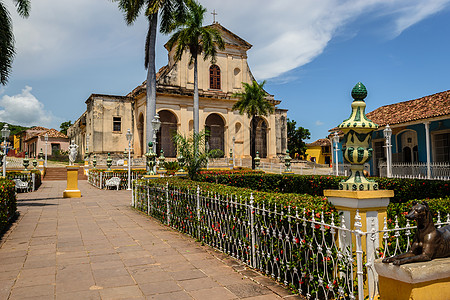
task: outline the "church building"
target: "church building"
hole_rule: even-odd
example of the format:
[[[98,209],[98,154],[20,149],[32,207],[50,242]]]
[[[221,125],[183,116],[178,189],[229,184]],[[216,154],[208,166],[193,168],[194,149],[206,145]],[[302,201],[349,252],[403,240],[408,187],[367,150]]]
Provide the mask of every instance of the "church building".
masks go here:
[[[238,158],[250,158],[250,132],[251,120],[245,115],[240,115],[238,111],[231,110],[238,99],[232,97],[233,93],[244,92],[242,82],[251,84],[254,79],[247,62],[247,51],[253,46],[216,22],[211,25],[219,30],[225,43],[225,50],[217,49],[216,64],[211,64],[210,60],[203,60],[201,56],[198,61],[198,70],[200,130],[208,129],[209,134],[208,143],[209,149],[221,149],[228,157],[230,149],[234,149],[234,155]],[[145,144],[146,128],[146,81],[125,96],[93,94],[86,100],[87,109],[82,115],[68,130],[68,135],[80,148],[82,156],[87,151],[101,157],[109,152],[117,157],[121,155],[128,146],[126,134],[129,128],[133,135],[133,158],[141,157],[148,150]],[[156,75],[157,85],[156,110],[161,120],[161,127],[157,135],[157,154],[162,148],[166,157],[177,157],[176,148],[172,140],[173,133],[178,132],[184,135],[190,135],[193,131],[193,110],[194,68],[189,63],[189,54],[185,52],[179,62],[174,61],[175,48],[168,53],[168,64],[160,69]],[[287,130],[286,121],[287,110],[276,107],[282,102],[267,93],[266,99],[274,106],[274,113],[266,117],[258,117],[258,125],[256,135],[256,148],[262,159],[278,158],[284,155],[287,148]]]

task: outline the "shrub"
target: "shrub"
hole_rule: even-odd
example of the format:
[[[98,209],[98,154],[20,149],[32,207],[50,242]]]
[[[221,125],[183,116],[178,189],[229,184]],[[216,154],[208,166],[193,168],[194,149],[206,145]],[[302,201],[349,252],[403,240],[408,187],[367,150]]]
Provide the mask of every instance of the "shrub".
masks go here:
[[[0,178],[0,232],[2,232],[11,220],[15,215],[17,206],[16,202],[15,185],[13,181],[4,178]]]
[[[285,193],[304,193],[318,196],[323,195],[323,190],[330,189],[338,189],[338,185],[341,180],[345,179],[345,177],[309,175],[291,175],[269,174],[231,174],[202,174],[198,180],[209,182],[215,182],[233,186],[250,188],[260,191],[271,191]],[[413,179],[375,178],[374,178],[379,184],[380,189],[394,190],[394,196],[390,201],[394,203],[404,203],[413,199],[440,198],[444,198],[450,196],[450,181]]]

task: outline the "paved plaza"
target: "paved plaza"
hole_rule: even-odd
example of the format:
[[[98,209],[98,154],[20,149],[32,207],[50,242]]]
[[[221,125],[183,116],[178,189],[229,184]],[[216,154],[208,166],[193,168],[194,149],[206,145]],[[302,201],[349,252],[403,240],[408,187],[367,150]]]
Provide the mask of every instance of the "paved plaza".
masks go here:
[[[157,221],[136,211],[129,206],[131,199],[131,191],[98,190],[84,181],[78,182],[83,198],[61,198],[66,185],[66,181],[44,181],[38,192],[18,194],[18,209],[20,216],[2,238],[0,245],[0,299],[208,299],[301,299],[268,278],[257,273],[235,260],[161,224]]]

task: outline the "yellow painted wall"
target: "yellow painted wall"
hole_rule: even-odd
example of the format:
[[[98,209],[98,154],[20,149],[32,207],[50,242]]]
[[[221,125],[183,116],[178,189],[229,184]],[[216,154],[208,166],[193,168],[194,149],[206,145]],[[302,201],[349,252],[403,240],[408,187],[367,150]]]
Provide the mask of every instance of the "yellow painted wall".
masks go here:
[[[306,152],[308,162],[309,161],[311,160],[311,157],[315,157],[316,159],[316,163],[321,164],[325,164],[325,155],[323,155],[321,146],[308,146],[308,148]],[[331,158],[330,156],[330,160],[331,162]],[[326,155],[329,156],[331,155]]]
[[[14,139],[13,142],[14,146],[13,146],[18,152],[20,148],[20,136],[18,135],[14,135],[13,138]]]

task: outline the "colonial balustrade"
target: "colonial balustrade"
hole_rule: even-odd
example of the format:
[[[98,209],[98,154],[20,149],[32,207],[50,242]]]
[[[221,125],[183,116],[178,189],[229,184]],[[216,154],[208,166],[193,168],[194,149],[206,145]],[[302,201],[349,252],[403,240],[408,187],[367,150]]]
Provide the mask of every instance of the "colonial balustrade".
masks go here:
[[[391,168],[392,172],[392,177],[397,178],[422,179],[427,179],[427,163],[421,162],[414,163],[393,163]],[[450,180],[450,163],[446,162],[440,163],[442,162],[436,163],[430,163],[430,179],[441,180]],[[386,162],[384,162],[379,165],[380,173],[380,177],[386,177]]]
[[[134,181],[133,186],[132,206],[170,226],[224,252],[286,285],[295,288],[309,299],[356,299],[358,295],[366,294],[371,299],[375,299],[377,292],[377,276],[373,267],[374,259],[407,250],[400,249],[405,238],[410,242],[409,237],[413,235],[415,227],[398,228],[388,229],[387,220],[383,230],[365,232],[361,231],[361,217],[356,213],[355,222],[355,230],[350,230],[344,220],[336,220],[334,215],[330,212],[299,211],[290,207],[281,207],[277,205],[269,207],[255,203],[252,197],[245,199],[232,195],[223,196],[203,191],[184,190],[173,188],[168,185],[162,186]],[[364,278],[366,274],[369,281],[364,291]],[[368,245],[367,250],[362,248],[364,239]],[[450,216],[447,221],[439,224],[450,224]]]

